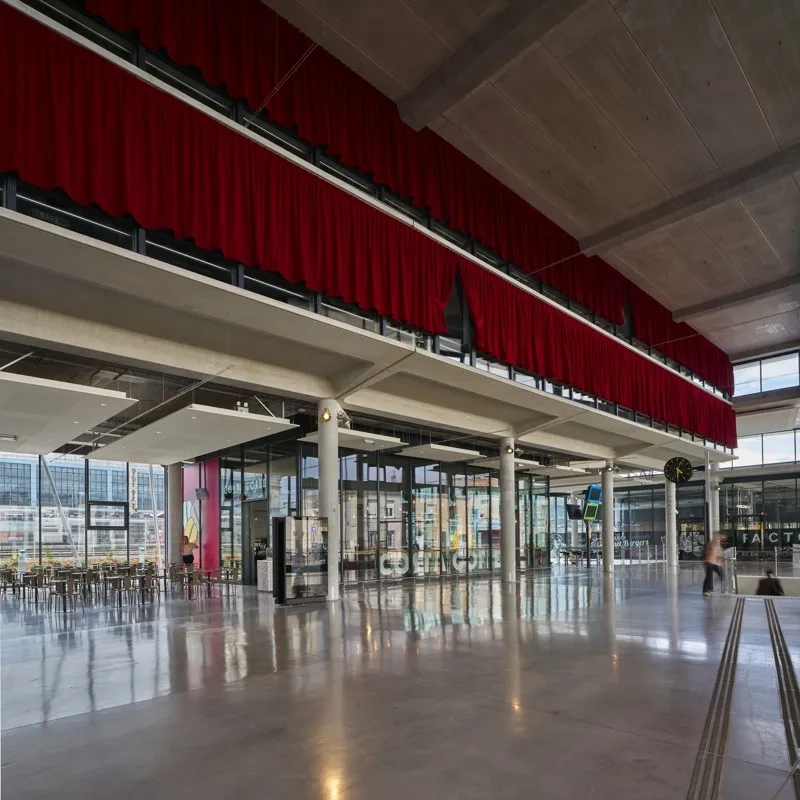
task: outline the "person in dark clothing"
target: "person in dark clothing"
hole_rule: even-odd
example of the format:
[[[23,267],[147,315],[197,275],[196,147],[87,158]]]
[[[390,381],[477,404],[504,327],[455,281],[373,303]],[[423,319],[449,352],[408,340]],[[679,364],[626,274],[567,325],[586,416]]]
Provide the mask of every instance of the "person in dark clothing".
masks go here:
[[[773,570],[767,568],[766,576],[760,580],[756,593],[756,595],[765,596],[784,596],[784,590],[779,580],[775,576]]]

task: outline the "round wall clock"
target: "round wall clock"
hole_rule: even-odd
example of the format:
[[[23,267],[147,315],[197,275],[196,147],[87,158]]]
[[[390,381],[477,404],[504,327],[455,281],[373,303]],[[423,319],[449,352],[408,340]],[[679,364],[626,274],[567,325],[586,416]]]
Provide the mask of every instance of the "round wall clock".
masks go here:
[[[693,472],[693,468],[689,460],[684,457],[679,456],[671,458],[667,461],[664,467],[664,476],[671,482],[677,484],[683,483],[691,479]]]

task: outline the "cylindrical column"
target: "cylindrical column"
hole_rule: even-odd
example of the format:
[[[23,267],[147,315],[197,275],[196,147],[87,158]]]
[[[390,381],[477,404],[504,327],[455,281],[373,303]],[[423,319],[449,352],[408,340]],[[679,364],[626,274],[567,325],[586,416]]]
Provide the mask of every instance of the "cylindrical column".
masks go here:
[[[668,567],[677,567],[677,511],[676,484],[668,480],[665,484],[665,517],[666,545],[667,553],[666,558]]]
[[[328,529],[327,559],[328,569],[328,600],[335,600],[339,598],[340,528],[339,517],[339,478],[338,415],[341,408],[335,399],[321,400],[318,406],[318,462],[319,484],[319,510],[320,516],[327,519]]]
[[[710,464],[709,476],[710,480],[709,494],[711,525],[711,532],[712,534],[720,530],[720,504],[719,481],[719,465],[715,463]]]
[[[613,462],[609,461],[602,473],[602,539],[603,569],[605,573],[612,573],[614,569],[614,532],[613,528],[614,512],[613,467]]]
[[[516,532],[515,475],[515,447],[513,438],[506,438],[501,441],[499,483],[500,492],[501,558],[501,572],[502,580],[511,583],[516,581],[515,537]]]
[[[580,520],[571,520],[570,543],[570,548],[579,548],[581,541],[581,524]]]
[[[167,508],[167,564],[181,564],[181,544],[184,530],[183,511],[182,467],[180,463],[167,465],[167,491],[168,495]]]

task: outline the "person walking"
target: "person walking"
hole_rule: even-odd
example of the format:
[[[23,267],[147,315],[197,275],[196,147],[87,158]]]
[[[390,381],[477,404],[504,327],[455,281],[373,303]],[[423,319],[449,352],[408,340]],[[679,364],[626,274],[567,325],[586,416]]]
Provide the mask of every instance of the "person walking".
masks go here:
[[[717,574],[723,587],[724,587],[724,573],[722,568],[723,554],[722,544],[724,537],[720,531],[712,535],[711,540],[706,547],[704,556],[705,566],[705,578],[702,589],[703,597],[710,597],[713,590],[713,578],[715,572]]]
[[[194,563],[194,550],[198,549],[198,544],[190,541],[188,536],[184,535],[181,546],[181,552],[183,564],[187,567],[191,568]]]
[[[757,588],[756,595],[763,596],[784,596],[784,590],[780,581],[775,575],[773,569],[766,569],[766,576],[760,580]]]

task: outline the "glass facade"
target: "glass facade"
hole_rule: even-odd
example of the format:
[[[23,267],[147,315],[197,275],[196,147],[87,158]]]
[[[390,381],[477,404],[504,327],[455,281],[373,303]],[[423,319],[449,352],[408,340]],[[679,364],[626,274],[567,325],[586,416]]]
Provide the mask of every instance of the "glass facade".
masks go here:
[[[797,463],[798,449],[798,437],[800,437],[800,429],[738,437],[738,446],[733,452],[737,459],[733,461],[725,462],[720,466],[725,469],[786,463]]]
[[[740,396],[800,386],[800,364],[798,358],[798,351],[787,354],[734,365],[735,396]]]
[[[27,562],[52,565],[94,564],[112,562],[135,563],[142,559],[157,560],[159,549],[164,557],[165,481],[163,467],[145,465],[85,459],[76,455],[54,454],[39,456],[0,451],[0,564],[16,564],[22,551]],[[153,512],[152,493],[155,492],[156,508]]]
[[[441,575],[489,574],[500,570],[500,504],[498,474],[460,464],[428,462],[388,453],[355,452],[342,449],[339,460],[341,569],[344,584]],[[271,555],[272,520],[279,516],[319,516],[319,481],[317,447],[312,443],[290,440],[278,444],[248,445],[222,455],[221,496],[222,559],[227,563],[243,559],[242,569],[245,582],[254,581],[254,560]],[[517,564],[521,569],[549,566],[549,516],[547,480],[522,474],[517,477]]]

